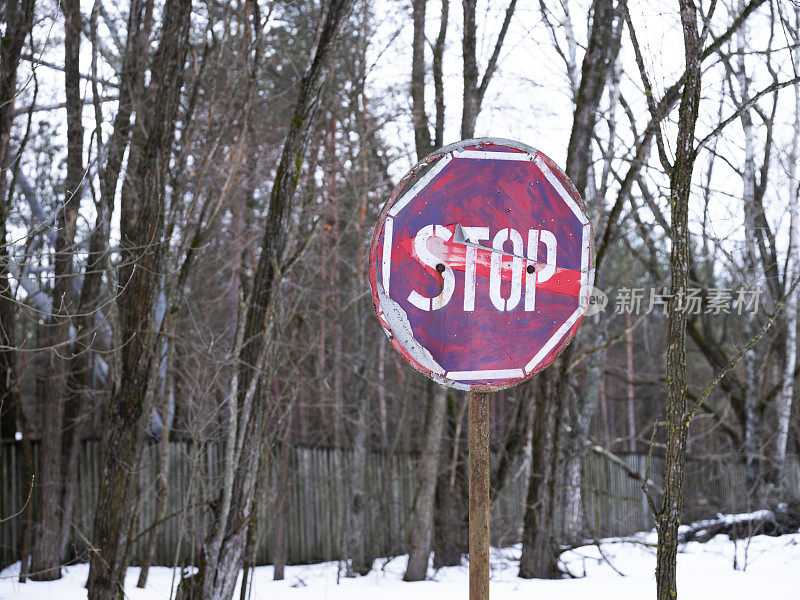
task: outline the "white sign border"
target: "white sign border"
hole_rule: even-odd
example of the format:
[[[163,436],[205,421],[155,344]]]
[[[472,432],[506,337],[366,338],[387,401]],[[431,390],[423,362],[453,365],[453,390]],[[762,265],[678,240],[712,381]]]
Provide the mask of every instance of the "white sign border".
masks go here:
[[[443,367],[436,375],[445,379],[447,384],[457,389],[470,390],[472,385],[460,382],[483,380],[496,380],[526,377],[534,372],[556,345],[561,342],[581,316],[585,313],[588,304],[580,301],[581,298],[588,295],[594,274],[589,264],[589,253],[591,241],[591,226],[588,217],[568,193],[536,149],[519,148],[525,153],[497,152],[455,149],[442,155],[430,170],[421,178],[390,208],[384,222],[384,239],[381,266],[381,283],[385,297],[390,298],[389,293],[392,243],[393,239],[393,220],[399,213],[421,191],[454,159],[525,161],[533,162],[553,189],[564,201],[582,225],[581,255],[579,306],[560,326],[524,368],[488,370],[454,371],[444,372]],[[493,143],[518,148],[521,144],[508,140],[492,139]],[[488,140],[469,140],[477,145]],[[472,145],[462,142],[458,145]]]

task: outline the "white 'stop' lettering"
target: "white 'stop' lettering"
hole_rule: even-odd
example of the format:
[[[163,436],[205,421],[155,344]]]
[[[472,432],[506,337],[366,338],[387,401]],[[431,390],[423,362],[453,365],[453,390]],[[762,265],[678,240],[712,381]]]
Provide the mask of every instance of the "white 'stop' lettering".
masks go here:
[[[522,299],[523,283],[523,272],[528,268],[529,274],[525,277],[524,294],[524,311],[534,311],[536,284],[548,281],[556,272],[557,239],[551,231],[534,229],[528,230],[526,255],[522,235],[513,228],[503,228],[494,235],[491,248],[483,246],[490,238],[489,227],[465,227],[463,229],[465,239],[471,244],[466,246],[464,269],[464,296],[463,311],[473,312],[475,307],[477,253],[480,246],[491,252],[489,275],[489,297],[493,306],[500,312],[510,311],[516,308]],[[426,311],[439,310],[448,304],[455,290],[455,277],[452,267],[430,250],[429,241],[443,245],[453,237],[452,232],[442,225],[427,225],[418,232],[414,240],[414,251],[418,260],[424,265],[439,272],[442,278],[442,291],[437,297],[429,298],[414,290],[408,295],[408,301],[418,309]],[[512,254],[510,266],[511,274],[511,289],[508,298],[503,298],[501,292],[503,257],[507,254]],[[545,248],[545,257],[539,257],[540,244]],[[529,273],[532,265],[534,273]]]

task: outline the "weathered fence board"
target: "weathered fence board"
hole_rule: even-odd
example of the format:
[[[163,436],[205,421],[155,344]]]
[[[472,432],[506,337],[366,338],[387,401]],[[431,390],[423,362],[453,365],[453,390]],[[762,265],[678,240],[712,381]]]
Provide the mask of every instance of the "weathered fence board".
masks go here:
[[[336,449],[296,447],[290,452],[290,483],[286,506],[287,553],[290,564],[329,560],[342,556],[350,517],[348,507],[352,460],[351,452]],[[197,556],[209,522],[208,504],[216,499],[221,485],[224,448],[217,444],[176,441],[170,443],[167,516],[158,539],[155,558],[157,564],[187,563]],[[390,556],[405,552],[405,526],[413,499],[416,457],[371,453],[367,455],[366,480],[367,495],[365,537],[368,551],[376,556]],[[585,456],[583,493],[586,527],[596,537],[623,535],[652,528],[653,524],[640,484],[623,469],[603,457],[592,454]],[[740,511],[746,509],[743,465],[731,461],[691,460],[687,462],[684,520],[694,520],[722,511]],[[79,556],[87,550],[85,541],[91,538],[94,506],[101,474],[100,443],[89,439],[81,447],[71,552]],[[521,457],[514,464],[492,511],[492,542],[497,545],[510,545],[520,539],[528,477]],[[4,518],[22,509],[31,486],[25,479],[22,444],[4,442],[0,459],[0,516]],[[132,552],[134,564],[144,552],[156,508],[155,487],[159,448],[154,444],[146,446],[141,465],[141,496],[138,533]],[[0,523],[0,564],[4,566],[18,559],[23,523],[22,516]],[[271,561],[273,514],[268,510],[264,535],[257,559],[262,565]],[[800,466],[793,460],[788,469],[788,492],[800,498]],[[645,473],[646,455],[630,454],[622,457],[636,472]],[[651,478],[659,486],[663,459],[652,457]],[[38,509],[38,486],[34,485],[30,508]],[[33,464],[38,465],[39,444],[32,444]],[[275,483],[274,467],[269,479]],[[267,501],[274,499],[274,486]]]

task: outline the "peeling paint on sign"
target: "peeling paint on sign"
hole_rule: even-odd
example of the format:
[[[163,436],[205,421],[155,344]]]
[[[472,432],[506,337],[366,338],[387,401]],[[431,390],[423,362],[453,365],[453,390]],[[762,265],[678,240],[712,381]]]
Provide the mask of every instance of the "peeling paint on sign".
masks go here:
[[[581,323],[594,273],[594,254],[591,225],[580,197],[562,171],[544,153],[510,140],[484,139],[463,141],[434,152],[418,163],[398,184],[383,209],[373,237],[370,255],[370,279],[376,312],[380,322],[395,347],[412,366],[442,384],[461,389],[502,389],[526,380],[550,364],[574,336]]]

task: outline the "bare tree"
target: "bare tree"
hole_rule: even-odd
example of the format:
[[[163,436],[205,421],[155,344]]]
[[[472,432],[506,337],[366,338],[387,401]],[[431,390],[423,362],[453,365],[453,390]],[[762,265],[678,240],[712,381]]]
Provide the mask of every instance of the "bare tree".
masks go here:
[[[780,487],[785,486],[785,472],[787,447],[794,392],[795,373],[797,366],[798,297],[796,293],[789,295],[786,301],[787,328],[786,343],[786,356],[783,373],[783,382],[778,407],[778,427],[775,451],[775,461],[777,465],[776,483]],[[800,87],[794,86],[794,111],[793,134],[788,162],[789,188],[789,239],[787,251],[787,281],[793,281],[800,278],[800,258],[798,254],[800,247],[798,241],[800,222],[798,218],[798,205],[800,201],[800,183],[798,179],[797,162],[800,158],[797,147],[800,143]],[[794,6],[794,41],[796,45],[800,35],[800,6]],[[800,47],[796,46],[793,52],[794,66],[800,65]]]
[[[626,384],[627,408],[627,432],[629,439],[629,449],[633,452],[636,448],[636,417],[635,404],[634,367],[633,343],[632,320],[630,314],[626,312],[626,369],[629,380]]]
[[[203,546],[203,567],[197,575],[181,583],[186,595],[206,599],[231,597],[244,556],[247,527],[253,508],[253,501],[259,458],[264,440],[270,404],[265,396],[256,394],[271,346],[270,339],[275,297],[279,293],[281,281],[291,263],[289,236],[292,229],[290,222],[295,194],[309,142],[313,133],[323,87],[328,77],[332,54],[344,22],[348,18],[353,0],[331,0],[327,5],[326,14],[311,64],[302,79],[293,115],[273,184],[260,255],[247,301],[240,316],[237,354],[240,362],[233,380],[228,400],[230,415],[226,468],[227,474],[214,526]]]
[[[63,395],[72,327],[70,318],[75,310],[76,299],[73,283],[73,249],[83,178],[83,135],[79,64],[81,21],[79,1],[67,0],[62,5],[65,17],[65,77],[67,120],[67,170],[64,201],[58,213],[53,275],[52,315],[49,330],[49,362],[52,370],[45,387],[43,414],[43,439],[40,470],[41,506],[39,513],[37,542],[32,555],[31,578],[37,580],[50,580],[61,578],[60,565],[66,542],[64,531],[68,532],[72,510],[72,494],[63,494],[67,481],[62,463],[68,466],[75,443],[64,449],[62,438],[65,421]],[[68,433],[75,430],[75,414],[70,414],[71,421],[68,425]]]
[[[432,53],[432,71],[434,88],[435,108],[434,133],[432,138],[429,119],[425,105],[425,95],[427,67],[425,57],[427,42],[425,31],[425,22],[427,7],[427,0],[413,0],[412,7],[413,32],[412,53],[412,69],[410,90],[412,103],[412,124],[414,129],[415,145],[418,160],[422,158],[438,147],[443,145],[445,109],[444,95],[443,59],[449,19],[449,0],[443,0],[441,8],[439,29]]]
[[[415,494],[409,529],[409,561],[404,577],[404,581],[418,581],[426,579],[434,526],[434,497],[438,472],[442,431],[446,406],[446,391],[432,382],[427,383],[427,394],[433,399],[427,402],[424,435],[420,452],[420,465],[418,471],[417,490]]]
[[[285,566],[287,559],[286,521],[287,521],[286,509],[289,479],[290,459],[290,445],[288,439],[283,439],[280,444],[278,454],[278,460],[276,476],[276,498],[273,515],[274,521],[273,532],[274,580],[283,580]]]
[[[594,17],[609,22],[598,31],[592,30],[592,36],[609,36],[605,45],[591,41],[587,50],[599,54],[589,62],[584,58],[581,70],[580,83],[574,93],[576,110],[568,153],[568,164],[572,164],[587,205],[592,207],[598,217],[605,217],[605,196],[608,189],[616,141],[616,112],[620,94],[620,74],[618,66],[618,56],[624,22],[617,7],[609,5],[593,7],[601,13]],[[586,534],[583,513],[583,457],[592,423],[599,404],[601,384],[605,369],[605,351],[594,352],[586,359],[582,387],[573,397],[566,450],[565,535],[570,542],[576,541]],[[604,93],[608,97],[607,122],[609,139],[607,147],[602,149],[602,168],[596,168],[591,158],[591,140],[585,137],[587,131],[597,132],[597,116],[587,113],[589,106],[599,107]],[[606,320],[602,312],[589,321],[593,338],[589,345],[595,348],[604,348],[608,337]],[[601,283],[596,273],[594,283]]]
[[[503,22],[485,71],[480,78],[476,54],[477,42],[476,8],[477,0],[462,0],[464,27],[462,41],[463,71],[463,81],[464,85],[463,98],[461,132],[462,139],[470,139],[474,137],[477,118],[481,110],[482,104],[486,91],[495,72],[504,41],[516,7],[516,0],[510,0],[504,16]]]
[[[422,158],[434,149],[431,138],[428,118],[425,107],[425,77],[426,73],[425,52],[426,45],[425,23],[427,0],[413,0],[412,6],[413,28],[412,59],[411,89],[412,109],[412,121],[418,160]]]
[[[121,593],[127,562],[127,534],[131,525],[131,513],[124,508],[136,493],[145,428],[150,412],[152,396],[149,391],[156,348],[157,327],[154,316],[163,252],[164,196],[178,106],[182,89],[184,66],[189,43],[191,0],[181,0],[165,5],[159,43],[151,67],[151,77],[142,107],[138,110],[130,146],[127,173],[122,190],[120,225],[121,230],[118,305],[121,333],[120,379],[125,385],[117,385],[107,411],[103,445],[105,464],[95,517],[93,541],[98,550],[92,554],[87,586],[90,600],[110,599]],[[132,14],[141,8],[135,0],[130,9]]]
[[[11,158],[11,132],[17,87],[17,73],[23,47],[33,25],[35,0],[26,0],[19,2],[13,1],[2,2],[2,13],[6,28],[0,48],[0,338],[0,413],[2,424],[0,431],[2,435],[12,434],[16,425],[17,415],[21,412],[16,367],[15,321],[16,305],[11,282],[10,252],[8,242],[8,221],[11,208],[13,177],[8,177],[17,172],[17,160],[13,165]]]
[[[688,209],[694,163],[696,158],[695,129],[698,117],[701,89],[702,37],[698,29],[697,8],[691,0],[680,0],[680,13],[684,42],[685,64],[685,79],[681,96],[674,163],[670,164],[663,151],[663,139],[659,143],[661,163],[670,178],[671,231],[670,290],[667,331],[667,398],[665,410],[667,435],[664,477],[664,495],[656,519],[658,538],[656,576],[658,600],[664,600],[677,597],[676,558],[681,511],[686,447],[689,419],[686,401],[686,313],[679,304],[681,295],[687,289],[689,280],[689,246]]]
[[[408,528],[409,560],[404,579],[408,581],[420,581],[426,578],[433,539],[435,498],[440,461],[440,447],[446,408],[446,394],[428,382],[426,386],[426,405],[424,426],[420,450],[421,460]],[[412,5],[413,31],[411,86],[412,108],[412,121],[414,129],[417,160],[421,160],[435,148],[431,137],[429,121],[425,108],[425,75],[427,71],[425,56],[426,39],[425,30],[425,20],[427,0],[414,0]],[[441,143],[444,119],[443,78],[441,63],[448,22],[449,1],[445,0],[442,6],[439,35],[434,50],[434,82],[436,101],[435,143]]]
[[[558,577],[557,531],[554,516],[562,455],[561,434],[563,415],[567,405],[569,370],[575,346],[571,344],[554,364],[539,377],[548,381],[540,383],[537,401],[545,406],[537,407],[536,427],[548,427],[544,432],[534,432],[529,483],[523,529],[523,544],[519,574],[523,578],[543,577],[548,578]],[[595,0],[592,4],[589,40],[582,64],[580,81],[577,92],[565,172],[581,197],[585,197],[589,180],[589,169],[592,159],[592,145],[601,99],[612,74],[620,44],[621,31],[619,6],[612,0]],[[599,377],[592,394],[581,399],[579,426],[580,437],[584,438],[596,408],[599,396]]]
[[[738,30],[736,35],[737,47],[736,75],[743,108],[740,118],[745,139],[745,155],[742,175],[743,183],[742,203],[744,218],[745,243],[743,248],[744,278],[746,285],[752,288],[757,284],[759,276],[756,254],[756,245],[750,241],[757,238],[756,228],[755,203],[756,185],[755,140],[754,125],[751,112],[746,106],[750,96],[748,76],[745,64],[745,54],[748,40],[746,23]],[[747,353],[744,360],[745,374],[744,405],[745,411],[744,450],[748,487],[756,493],[763,479],[761,460],[762,455],[758,381],[758,353],[754,346]],[[748,340],[756,335],[758,328],[757,314],[750,310],[745,317],[745,332]],[[739,0],[739,10],[743,9],[745,1]]]

